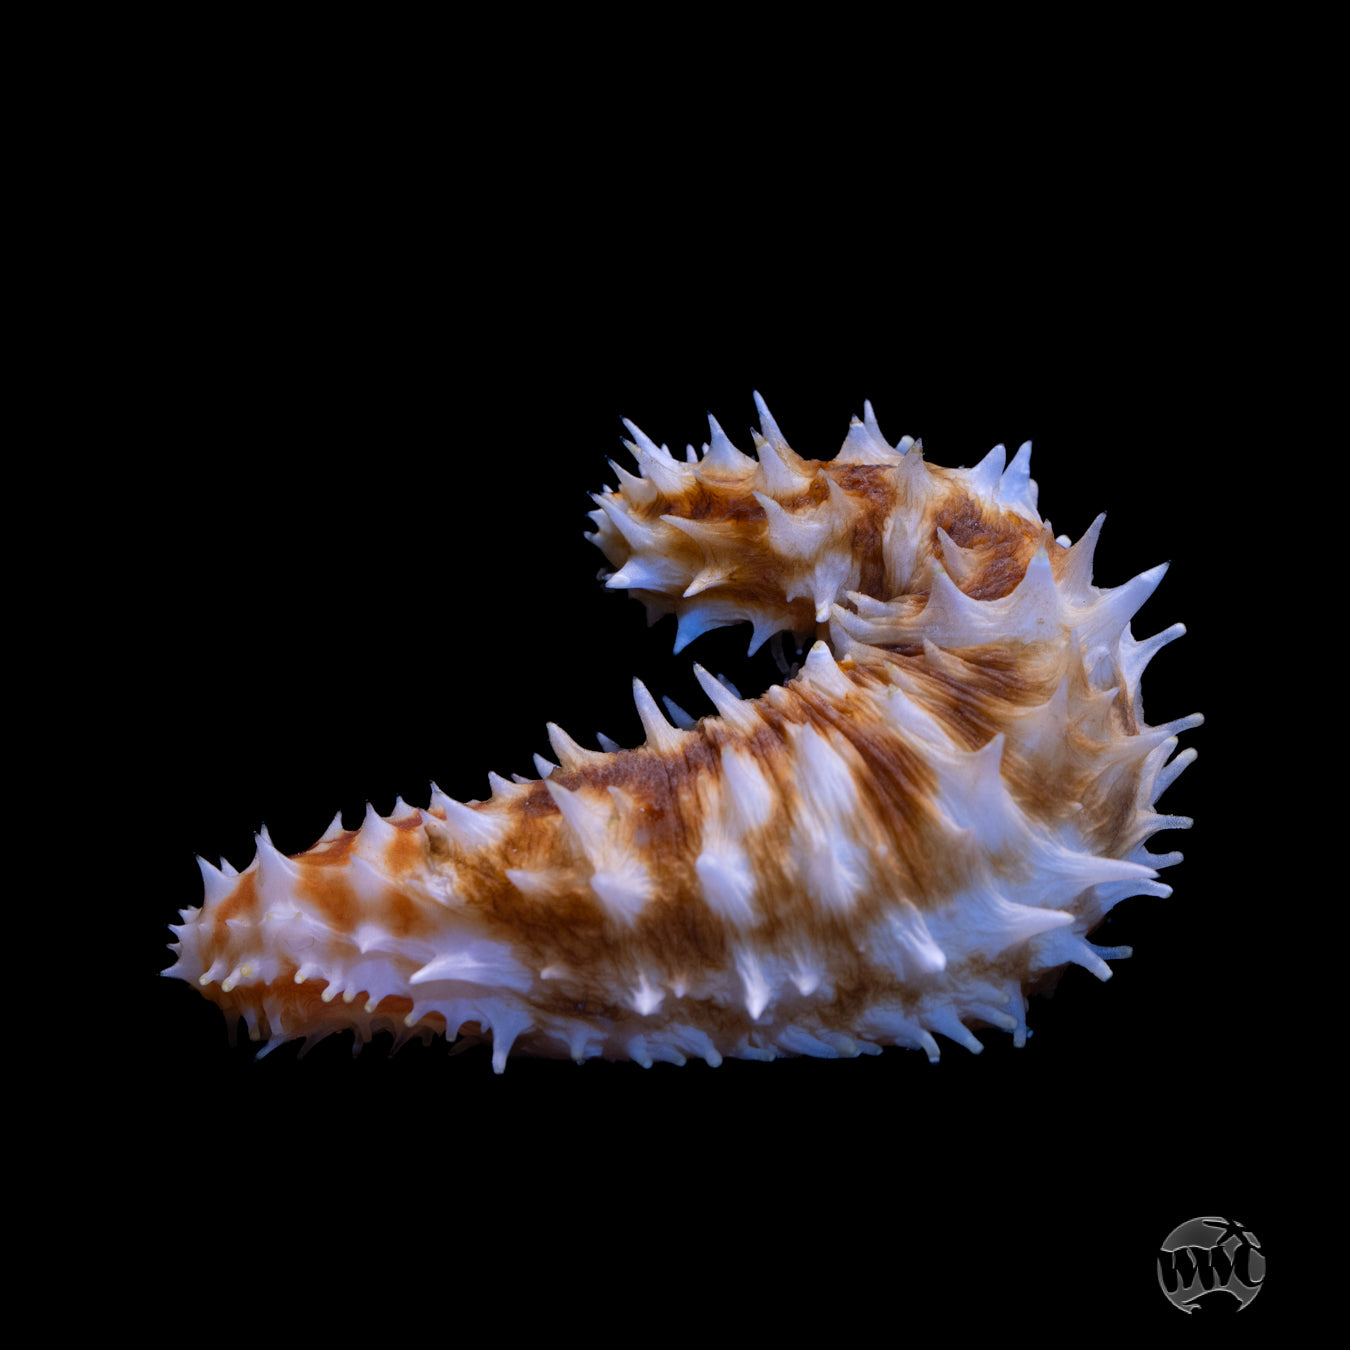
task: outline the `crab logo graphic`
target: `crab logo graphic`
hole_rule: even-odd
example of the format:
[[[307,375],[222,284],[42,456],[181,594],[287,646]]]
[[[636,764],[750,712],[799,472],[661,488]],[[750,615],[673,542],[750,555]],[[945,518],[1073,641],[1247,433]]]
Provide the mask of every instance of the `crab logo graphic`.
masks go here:
[[[1266,1261],[1254,1233],[1235,1219],[1207,1216],[1181,1223],[1163,1242],[1158,1259],[1158,1278],[1165,1295],[1174,1306],[1189,1314],[1201,1306],[1210,1307],[1224,1300],[1223,1291],[1237,1300],[1237,1311],[1243,1310],[1256,1296],[1263,1285]]]

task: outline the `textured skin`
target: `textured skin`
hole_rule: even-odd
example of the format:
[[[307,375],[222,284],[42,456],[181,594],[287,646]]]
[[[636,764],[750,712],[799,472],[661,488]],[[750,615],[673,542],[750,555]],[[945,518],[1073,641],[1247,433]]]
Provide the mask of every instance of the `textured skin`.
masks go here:
[[[912,442],[886,445],[868,408],[833,462],[804,461],[792,452],[761,402],[757,460],[736,452],[715,424],[702,456],[680,463],[633,428],[637,476],[617,468],[619,488],[596,496],[594,540],[614,569],[607,582],[678,618],[677,650],[707,628],[750,620],[754,647],[781,629],[816,639],[796,677],[750,701],[698,670],[718,713],[685,730],[669,724],[640,682],[633,685],[647,743],[611,754],[585,750],[550,726],[557,763],[532,783],[491,778],[491,800],[463,805],[434,790],[428,811],[399,806],[349,832],[339,819],[308,852],[286,859],[261,834],[256,859],[239,875],[203,864],[205,903],[183,913],[171,975],[193,981],[256,1039],[317,1038],[337,1030],[490,1035],[498,1072],[510,1053],[664,1060],[853,1055],[897,1043],[938,1055],[937,1034],[979,1050],[970,1026],[997,1025],[1025,1038],[1026,990],[1073,961],[1109,978],[1108,951],[1084,941],[1113,905],[1130,894],[1169,895],[1156,874],[1181,856],[1148,854],[1147,837],[1191,822],[1154,812],[1157,796],[1195,754],[1168,759],[1193,717],[1152,729],[1144,723],[1139,685],[1145,662],[1182,627],[1136,643],[1127,622],[1162,578],[1159,567],[1110,592],[1091,585],[1091,557],[1101,519],[1071,548],[1037,516],[1027,445],[1008,465],[1001,446],[970,471],[930,467]]]

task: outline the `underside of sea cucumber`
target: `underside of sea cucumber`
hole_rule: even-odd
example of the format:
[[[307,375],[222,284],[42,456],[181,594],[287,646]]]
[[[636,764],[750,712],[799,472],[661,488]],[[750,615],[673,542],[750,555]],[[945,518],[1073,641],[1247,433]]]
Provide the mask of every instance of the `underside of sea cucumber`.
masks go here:
[[[1156,876],[1181,856],[1146,851],[1152,834],[1191,822],[1155,811],[1158,796],[1196,755],[1175,740],[1199,715],[1151,728],[1142,718],[1141,671],[1182,625],[1137,642],[1129,621],[1163,577],[1159,566],[1110,591],[1092,585],[1092,558],[1102,517],[1072,546],[1039,517],[1026,444],[1009,463],[1000,445],[970,470],[933,467],[910,438],[887,444],[868,405],[832,461],[800,459],[756,395],[760,424],[753,457],[738,451],[711,418],[709,443],[679,460],[628,423],[637,473],[613,465],[618,485],[595,496],[593,540],[608,562],[607,584],[677,618],[676,651],[709,629],[749,621],[752,649],[786,631],[809,650],[785,683],[752,700],[695,666],[716,713],[696,722],[632,683],[645,744],[589,751],[550,724],[555,763],[538,758],[538,780],[489,778],[490,798],[461,804],[434,788],[426,810],[404,806],[345,830],[340,816],[309,851],[287,858],[261,832],[254,860],[242,872],[201,861],[206,897],[174,926],[176,963],[164,973],[193,982],[256,1041],[317,1040],[335,1031],[489,1037],[498,1073],[510,1054],[661,1061],[856,1055],[899,1044],[939,1057],[939,1036],[979,1051],[972,1027],[999,1026],[1024,1041],[1028,990],[1075,963],[1105,979],[1127,949],[1095,947],[1086,939],[1119,900],[1171,892]]]

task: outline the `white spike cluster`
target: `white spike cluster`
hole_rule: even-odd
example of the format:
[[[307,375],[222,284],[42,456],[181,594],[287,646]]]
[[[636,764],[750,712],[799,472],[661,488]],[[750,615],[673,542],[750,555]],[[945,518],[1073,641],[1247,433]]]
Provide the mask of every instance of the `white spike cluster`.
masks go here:
[[[677,650],[711,627],[749,621],[753,648],[783,629],[815,638],[797,677],[753,700],[696,664],[693,671],[716,713],[699,721],[632,682],[644,745],[587,750],[551,722],[546,729],[556,764],[536,755],[539,780],[489,778],[490,800],[465,805],[433,787],[428,810],[398,805],[387,820],[368,808],[358,831],[335,822],[310,851],[288,859],[260,832],[255,859],[243,873],[202,863],[205,900],[175,927],[173,975],[194,982],[257,1040],[314,1039],[337,1029],[490,1036],[498,1072],[511,1052],[659,1063],[803,1055],[833,1058],[910,1045],[936,1060],[941,1036],[978,1052],[972,1027],[995,1026],[1025,1040],[1026,989],[1074,963],[1105,979],[1125,949],[1095,947],[1085,939],[1122,898],[1170,893],[1156,875],[1181,857],[1144,848],[1152,834],[1191,823],[1154,806],[1196,752],[1175,753],[1178,733],[1200,724],[1198,715],[1153,728],[1144,723],[1139,679],[1146,664],[1182,627],[1136,642],[1129,621],[1163,577],[1160,566],[1111,591],[1092,584],[1092,557],[1102,518],[1072,547],[1038,518],[1028,444],[1009,461],[1001,445],[969,470],[930,467],[916,441],[885,442],[869,403],[830,463],[799,458],[757,394],[756,458],[738,452],[711,416],[709,442],[680,461],[628,422],[637,475],[614,465],[619,487],[596,497],[594,539],[614,569],[607,583],[677,617]]]

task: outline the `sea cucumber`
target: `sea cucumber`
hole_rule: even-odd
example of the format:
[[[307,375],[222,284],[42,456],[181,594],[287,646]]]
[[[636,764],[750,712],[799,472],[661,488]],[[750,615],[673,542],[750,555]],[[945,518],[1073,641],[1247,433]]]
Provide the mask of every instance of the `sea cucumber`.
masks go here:
[[[695,666],[716,715],[669,721],[640,681],[632,689],[647,741],[636,749],[587,750],[550,725],[555,764],[539,759],[539,780],[489,778],[490,799],[464,804],[433,788],[426,810],[399,804],[386,820],[370,809],[357,831],[337,819],[310,850],[286,858],[263,832],[244,872],[202,861],[204,903],[182,911],[169,975],[195,983],[256,1041],[316,1040],[336,1030],[490,1038],[498,1073],[511,1053],[660,1062],[810,1055],[841,1058],[900,1044],[939,1057],[939,1035],[979,1051],[972,1028],[989,1024],[1025,1040],[1028,990],[1073,962],[1105,979],[1126,949],[1096,947],[1086,939],[1122,898],[1171,893],[1156,877],[1181,854],[1149,854],[1147,838],[1190,821],[1154,810],[1160,793],[1196,756],[1175,740],[1199,715],[1151,728],[1143,719],[1140,673],[1182,625],[1136,642],[1129,620],[1163,577],[1159,566],[1110,591],[1092,585],[1092,559],[1102,517],[1072,546],[1039,518],[1027,444],[1008,462],[1000,445],[971,469],[938,469],[908,437],[888,445],[868,404],[833,461],[800,459],[758,398],[757,458],[740,453],[710,417],[710,442],[680,461],[628,423],[637,474],[614,465],[618,486],[596,495],[593,539],[613,569],[606,582],[677,618],[676,651],[710,628],[749,621],[753,648],[786,631],[808,651],[789,679],[752,700]]]

